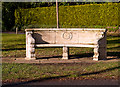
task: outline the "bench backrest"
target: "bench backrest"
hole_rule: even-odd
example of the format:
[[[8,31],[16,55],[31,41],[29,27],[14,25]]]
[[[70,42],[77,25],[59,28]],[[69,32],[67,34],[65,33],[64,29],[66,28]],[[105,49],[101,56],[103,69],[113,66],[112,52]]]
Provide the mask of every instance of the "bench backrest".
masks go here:
[[[80,43],[89,44],[95,44],[99,41],[97,40],[104,39],[106,36],[106,29],[96,29],[88,28],[90,29],[84,28],[58,28],[60,29],[52,28],[48,28],[50,29],[44,28],[41,28],[37,29],[26,29],[26,34],[30,32],[32,32],[32,36],[35,40],[35,43],[38,44],[82,44]]]

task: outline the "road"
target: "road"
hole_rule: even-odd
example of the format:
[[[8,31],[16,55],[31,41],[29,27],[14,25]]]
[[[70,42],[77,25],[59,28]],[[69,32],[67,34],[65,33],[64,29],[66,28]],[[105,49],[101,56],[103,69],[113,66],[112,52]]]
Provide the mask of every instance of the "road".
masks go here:
[[[2,86],[5,87],[27,87],[25,86],[29,87],[30,85],[30,87],[37,86],[43,86],[41,87],[46,86],[44,87],[49,86],[47,87],[52,86],[90,86],[91,85],[93,87],[94,86],[98,86],[98,85],[103,87],[104,86],[111,87],[116,86],[114,87],[119,87],[119,83],[118,80],[110,79],[105,80],[101,79],[103,80],[99,79],[94,79],[96,80],[50,80],[40,81],[36,81],[30,82],[32,81],[28,82],[19,83],[11,84],[7,84]]]

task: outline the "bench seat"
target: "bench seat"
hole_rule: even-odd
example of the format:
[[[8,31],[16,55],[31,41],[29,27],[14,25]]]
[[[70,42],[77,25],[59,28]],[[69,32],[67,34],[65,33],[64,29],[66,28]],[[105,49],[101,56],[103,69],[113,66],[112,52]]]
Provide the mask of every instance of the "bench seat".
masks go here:
[[[99,46],[97,45],[93,44],[95,45],[83,44],[35,44],[35,47],[92,47],[93,48]]]

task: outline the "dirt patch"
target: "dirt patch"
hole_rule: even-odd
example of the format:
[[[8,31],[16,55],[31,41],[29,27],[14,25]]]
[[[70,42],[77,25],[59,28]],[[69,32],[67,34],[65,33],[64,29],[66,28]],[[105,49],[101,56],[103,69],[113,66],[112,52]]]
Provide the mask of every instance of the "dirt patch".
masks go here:
[[[29,86],[35,85],[33,86],[38,85],[38,86],[41,85],[119,85],[119,80],[117,79],[86,79],[80,78],[78,79],[54,79],[48,80],[50,79],[46,80],[41,80],[43,79],[35,80],[25,80],[21,81],[19,80],[15,80],[14,83],[9,83],[11,82],[7,83],[3,83],[3,86],[11,86],[9,87],[14,86],[20,86],[21,84],[21,87],[23,87],[24,84],[24,86],[27,85],[31,85]]]
[[[108,55],[107,60],[102,60],[96,61],[92,60],[92,57],[80,58],[76,59],[72,59],[64,60],[61,58],[54,58],[44,59],[30,60],[25,60],[25,58],[2,58],[2,62],[5,63],[36,63],[40,64],[38,63],[43,64],[50,64],[48,63],[52,64],[52,63],[56,64],[59,63],[57,64],[64,63],[62,64],[67,63],[65,64],[70,63],[74,63],[87,64],[95,63],[100,62],[114,62],[115,60],[115,62],[120,60],[120,58],[119,58],[116,56],[109,56]]]

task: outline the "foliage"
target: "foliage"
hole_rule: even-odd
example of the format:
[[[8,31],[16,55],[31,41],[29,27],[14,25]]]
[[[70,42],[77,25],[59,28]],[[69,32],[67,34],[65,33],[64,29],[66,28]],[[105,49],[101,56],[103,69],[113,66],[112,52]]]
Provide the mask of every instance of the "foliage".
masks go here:
[[[83,5],[69,6],[59,6],[59,23],[60,27],[82,27],[99,26],[119,26],[120,24],[118,21],[119,16],[118,14],[119,10],[118,9],[120,5],[120,3],[107,3],[103,4],[87,4]],[[22,9],[17,9],[15,12],[15,19],[16,17],[15,23],[17,27],[22,26],[43,27],[56,27],[56,8],[54,7],[36,7],[38,8]]]
[[[15,19],[14,15],[15,9],[22,8],[30,8],[43,7],[47,7],[54,6],[57,4],[54,2],[1,2],[2,4],[2,29],[3,31],[7,31],[16,30],[13,28],[17,27],[15,25]],[[64,6],[73,5],[88,4],[90,3],[87,2],[59,2],[59,6],[64,5]],[[19,30],[21,28],[20,26]],[[93,2],[89,2],[91,3]]]
[[[35,2],[2,2],[2,29],[3,31],[7,31],[14,30],[15,26],[15,19],[14,15],[15,9],[24,8],[32,8],[39,7],[50,6],[54,4],[43,2],[39,2],[41,3]]]
[[[2,2],[2,30],[4,31],[8,31],[15,30],[16,26],[15,25],[15,19],[14,15],[15,9],[24,8],[30,8],[43,7],[47,7],[54,6],[57,4],[54,2]],[[95,3],[99,4],[104,3],[108,3],[106,2],[59,2],[59,6],[67,6],[76,5],[91,4],[97,4]],[[38,27],[42,25],[34,25],[35,26],[31,25],[30,26],[36,27],[34,26]],[[51,25],[48,27],[55,27],[56,23],[55,25]],[[45,27],[47,25],[43,25],[41,26]],[[20,30],[22,25],[19,27]],[[79,26],[81,27],[80,24]]]

